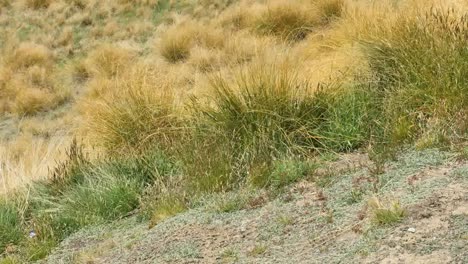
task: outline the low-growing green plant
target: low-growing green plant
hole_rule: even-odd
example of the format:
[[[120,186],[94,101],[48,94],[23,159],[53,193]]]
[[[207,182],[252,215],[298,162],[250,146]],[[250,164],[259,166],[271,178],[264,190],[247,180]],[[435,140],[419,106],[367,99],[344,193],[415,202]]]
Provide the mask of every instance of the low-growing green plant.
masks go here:
[[[253,247],[248,253],[250,256],[257,257],[264,254],[267,250],[269,248],[265,245],[261,244],[258,244]]]
[[[32,239],[28,241],[27,240],[23,255],[24,254],[25,255],[28,262],[32,262],[40,260],[46,257],[52,250],[54,248],[58,245],[57,241],[53,239]]]
[[[64,201],[59,208],[58,214],[66,215],[77,221],[81,226],[113,220],[123,216],[137,207],[139,203],[139,183],[134,180],[114,178],[105,174],[96,179],[89,179],[83,184],[65,193],[63,199]]]
[[[394,201],[382,202],[378,198],[374,198],[369,201],[369,207],[372,213],[372,220],[375,224],[380,225],[389,225],[394,224],[401,221],[406,215],[406,211],[401,206],[398,201]]]
[[[154,201],[154,205],[151,206],[150,219],[149,227],[151,228],[168,218],[183,212],[187,210],[187,206],[185,201],[183,197],[180,197],[176,195],[167,195],[160,197],[153,197]]]
[[[289,158],[287,159],[281,159],[273,161],[269,168],[265,170],[261,173],[250,175],[250,180],[254,185],[263,187],[267,186],[271,186],[274,188],[279,188],[288,185],[308,176],[315,170],[317,166],[309,161],[300,160],[300,159]]]

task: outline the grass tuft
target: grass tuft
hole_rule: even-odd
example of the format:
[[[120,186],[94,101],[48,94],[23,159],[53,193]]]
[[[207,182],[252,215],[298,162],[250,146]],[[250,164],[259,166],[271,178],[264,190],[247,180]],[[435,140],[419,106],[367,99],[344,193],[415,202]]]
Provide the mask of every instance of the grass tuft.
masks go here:
[[[292,41],[296,41],[304,39],[311,30],[320,23],[320,16],[315,8],[305,5],[299,1],[290,1],[286,2],[278,1],[266,9],[262,14],[260,14],[256,22],[256,27],[259,32],[264,34],[278,36],[285,40]]]
[[[406,211],[403,209],[398,201],[384,202],[381,201],[377,198],[373,198],[368,203],[372,213],[372,220],[375,224],[384,226],[385,225],[391,225],[400,222],[406,216]]]
[[[139,149],[152,142],[158,142],[163,145],[171,139],[168,135],[179,131],[177,118],[174,114],[174,100],[170,90],[161,83],[157,83],[158,79],[154,76],[148,77],[147,74],[156,74],[151,72],[146,68],[137,68],[129,71],[128,79],[123,78],[111,81],[107,97],[100,100],[86,101],[83,107],[87,117],[87,130],[96,141],[107,150],[112,152]]]

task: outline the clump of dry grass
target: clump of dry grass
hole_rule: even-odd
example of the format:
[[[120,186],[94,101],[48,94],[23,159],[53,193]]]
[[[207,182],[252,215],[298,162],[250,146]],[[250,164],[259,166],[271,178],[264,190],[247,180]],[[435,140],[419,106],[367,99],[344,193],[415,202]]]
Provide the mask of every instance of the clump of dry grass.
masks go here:
[[[30,8],[35,9],[35,10],[49,7],[49,5],[54,1],[52,0],[25,0],[25,3],[28,8]]]
[[[67,99],[69,95],[69,90],[56,82],[54,59],[50,51],[44,46],[31,43],[22,43],[8,56],[5,59],[4,65],[0,72],[0,93],[4,95],[0,101],[2,105],[1,108],[3,112],[13,113],[19,115],[30,115],[42,111],[53,109]]]
[[[234,30],[240,30],[245,29],[249,27],[254,23],[255,17],[255,11],[258,6],[252,6],[246,5],[243,2],[235,6],[226,10],[220,15],[219,22],[220,26],[227,29]]]
[[[86,72],[90,72],[93,76],[101,78],[111,78],[116,76],[126,70],[126,68],[130,66],[132,61],[136,56],[134,52],[128,48],[116,46],[108,44],[104,44],[99,46],[95,49],[88,55],[86,62],[90,69]]]
[[[56,162],[63,158],[63,146],[67,145],[68,139],[63,137],[53,137],[50,139],[41,139],[25,135],[11,142],[2,142],[0,145],[0,194],[10,193],[14,190],[22,187],[34,181],[46,179],[48,177],[49,169],[54,166]]]
[[[177,119],[174,108],[174,99],[169,85],[165,85],[164,81],[158,76],[158,72],[145,65],[137,65],[127,70],[126,74],[109,82],[110,90],[105,98],[83,101],[82,106],[86,118],[85,129],[92,141],[112,152],[116,152],[132,150],[143,148],[152,143],[163,144],[169,139],[167,135],[177,130]]]
[[[307,4],[303,1],[276,1],[266,7],[264,11],[259,14],[254,25],[255,25],[256,30],[264,34],[279,36],[283,39],[291,41],[295,41],[304,39],[308,33],[312,31],[314,27],[318,25],[321,21],[320,13],[313,5]]]
[[[4,7],[5,8],[11,7],[11,0],[0,0],[0,8]]]
[[[224,33],[220,30],[207,27],[197,23],[186,22],[169,28],[165,33],[162,38],[159,49],[162,56],[169,62],[173,63],[186,60],[190,57],[191,49],[195,46],[199,46],[211,49],[218,49],[223,47],[225,39]]]
[[[196,47],[193,49],[193,53],[188,62],[189,63],[200,71],[203,72],[208,72],[218,68],[221,66],[222,56],[220,52],[216,50],[212,50],[200,47]]]
[[[50,67],[53,62],[53,59],[51,51],[43,45],[33,43],[29,42],[20,43],[20,44],[10,55],[6,57],[6,61],[5,64],[13,71],[18,71],[26,69],[30,67],[35,66]]]
[[[323,22],[327,22],[334,18],[340,17],[345,8],[345,0],[318,0],[316,4],[318,8],[320,11]]]

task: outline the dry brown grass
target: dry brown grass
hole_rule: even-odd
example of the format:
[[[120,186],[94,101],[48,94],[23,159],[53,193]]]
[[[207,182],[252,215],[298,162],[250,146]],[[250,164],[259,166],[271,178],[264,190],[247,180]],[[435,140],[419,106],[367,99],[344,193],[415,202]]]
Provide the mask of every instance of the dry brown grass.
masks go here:
[[[225,42],[225,35],[220,29],[214,29],[192,21],[188,21],[171,27],[167,30],[162,38],[159,49],[162,56],[168,61],[173,63],[186,60],[190,57],[191,49],[195,46],[199,46],[211,49],[218,49],[223,47]]]
[[[1,142],[0,147],[0,194],[4,194],[16,189],[23,187],[35,180],[47,179],[49,171],[57,162],[63,158],[64,152],[64,148],[70,140],[62,136],[45,139],[36,138],[29,135],[25,135],[12,142]]]
[[[20,43],[20,44],[10,55],[5,58],[5,63],[7,67],[11,68],[12,71],[17,71],[24,70],[30,67],[35,66],[50,67],[53,62],[53,59],[51,51],[43,45],[33,43],[29,42]]]
[[[54,59],[50,51],[45,46],[32,43],[22,43],[10,55],[6,57],[0,75],[0,93],[4,94],[0,102],[2,111],[12,113],[19,115],[30,115],[55,108],[69,97],[69,90],[57,83],[54,75],[55,71]]]
[[[304,39],[321,21],[319,10],[305,1],[293,0],[295,1],[276,1],[266,6],[256,19],[254,26],[257,31],[264,34],[278,36],[285,40],[295,41]]]
[[[25,0],[25,5],[29,8],[36,9],[40,9],[49,7],[49,5],[54,1],[52,0]]]
[[[88,71],[95,77],[100,78],[111,78],[116,76],[124,72],[131,64],[136,55],[133,51],[127,48],[123,47],[116,46],[108,44],[104,44],[99,46],[95,49],[88,55],[87,62],[88,66],[90,67]]]
[[[81,108],[86,118],[83,130],[90,140],[112,152],[128,151],[143,147],[150,142],[165,141],[165,133],[170,133],[176,124],[175,105],[173,94],[169,83],[165,82],[158,71],[147,65],[137,64],[129,69],[118,78],[107,81],[108,88],[106,96],[99,99],[86,100],[81,102]]]

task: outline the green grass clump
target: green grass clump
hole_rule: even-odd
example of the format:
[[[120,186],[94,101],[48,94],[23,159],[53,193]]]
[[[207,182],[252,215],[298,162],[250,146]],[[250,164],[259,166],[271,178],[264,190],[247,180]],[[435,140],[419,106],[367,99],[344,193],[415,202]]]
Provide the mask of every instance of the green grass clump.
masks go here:
[[[8,202],[0,200],[0,253],[4,251],[7,246],[11,244],[17,244],[22,239],[24,235],[21,226],[21,217],[17,208],[12,204]]]
[[[324,112],[324,108],[315,97],[309,84],[300,80],[295,74],[284,66],[263,66],[249,69],[240,73],[233,84],[224,78],[215,78],[212,83],[215,93],[213,99],[214,107],[206,108],[202,110],[210,127],[217,129],[213,133],[228,135],[236,153],[241,155],[243,151],[268,156],[277,153],[283,153],[299,151],[317,146],[317,138],[314,131],[321,122],[321,116]]]
[[[372,136],[380,136],[382,127],[379,123],[385,120],[382,111],[381,103],[382,99],[382,93],[367,85],[361,84],[351,87],[339,87],[341,88],[332,87],[326,88],[332,92],[322,94],[326,107],[326,111],[323,116],[323,121],[318,130],[321,136],[321,144],[324,149],[340,152],[348,152],[359,148],[366,144]]]
[[[279,188],[288,185],[308,176],[315,170],[317,166],[310,162],[298,159],[289,158],[287,159],[281,159],[273,161],[270,167],[261,174],[252,174],[250,178],[251,182],[256,186],[263,187],[270,186],[274,188]]]
[[[425,146],[439,143],[444,144],[447,140],[439,140],[448,137],[459,141],[466,133],[468,125],[467,113],[468,97],[468,50],[465,45],[468,37],[468,16],[464,14],[459,14],[453,10],[441,10],[433,9],[426,16],[415,19],[406,18],[396,25],[392,36],[384,36],[378,41],[373,42],[368,45],[370,65],[377,78],[378,84],[378,89],[383,90],[385,94],[384,109],[389,121],[386,128],[389,139],[396,138],[414,140],[422,140],[421,145]]]
[[[114,178],[110,175],[105,174],[96,179],[87,179],[84,183],[65,194],[62,198],[65,201],[60,204],[58,214],[69,217],[80,224],[80,226],[88,225],[116,219],[123,216],[137,207],[139,200],[139,183],[134,180]]]
[[[304,155],[319,145],[315,131],[321,121],[321,116],[324,112],[323,106],[314,96],[311,88],[306,82],[302,82],[289,68],[279,65],[266,67],[252,67],[241,72],[233,82],[217,76],[211,82],[214,92],[212,99],[213,103],[209,107],[196,102],[193,106],[196,113],[194,139],[189,140],[197,145],[184,148],[189,149],[186,165],[194,164],[197,168],[186,172],[192,174],[198,172],[193,180],[203,190],[227,190],[246,181],[249,173],[262,174],[270,167],[273,159],[289,154],[299,154]]]

